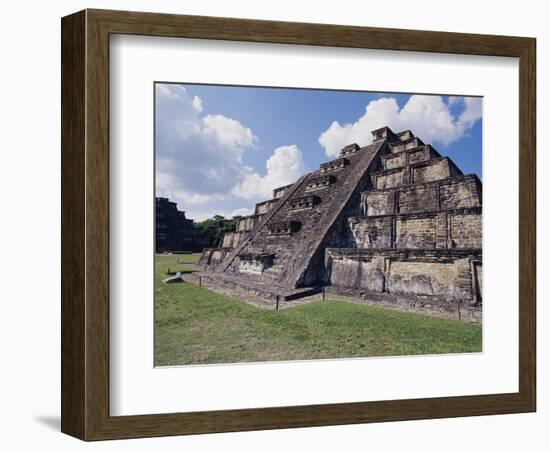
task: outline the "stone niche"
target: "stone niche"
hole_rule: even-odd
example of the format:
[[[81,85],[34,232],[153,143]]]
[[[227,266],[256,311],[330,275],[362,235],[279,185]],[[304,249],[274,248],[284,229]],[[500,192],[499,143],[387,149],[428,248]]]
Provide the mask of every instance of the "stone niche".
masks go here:
[[[313,209],[316,205],[320,203],[321,199],[317,196],[313,195],[307,195],[307,196],[292,198],[288,203],[290,212],[299,211],[307,209]]]
[[[240,259],[238,268],[239,272],[260,275],[266,270],[273,266],[274,260],[275,255],[271,253],[261,253],[259,254],[243,254],[239,256],[239,260]]]
[[[338,158],[338,159],[324,163],[323,162],[320,166],[320,172],[323,173],[335,171],[343,169],[346,166],[350,163],[349,159],[342,157]]]
[[[309,178],[306,184],[306,192],[314,191],[327,188],[331,185],[336,181],[336,177],[332,175],[324,175],[324,176]]]
[[[360,148],[358,144],[354,143],[346,146],[341,150],[340,157],[344,157],[345,156],[356,152],[360,150]]]
[[[283,222],[269,223],[267,226],[269,236],[281,236],[290,235],[300,230],[301,226],[301,223],[297,221],[287,221]]]

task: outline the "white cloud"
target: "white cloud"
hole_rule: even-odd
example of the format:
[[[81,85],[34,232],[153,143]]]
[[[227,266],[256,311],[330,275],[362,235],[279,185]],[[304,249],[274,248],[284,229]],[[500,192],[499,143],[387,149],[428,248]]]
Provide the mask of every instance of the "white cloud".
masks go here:
[[[249,148],[253,148],[258,140],[251,130],[236,120],[220,115],[201,115],[203,108],[202,100],[196,96],[192,98],[183,86],[157,84],[156,121],[156,162],[157,178],[156,189],[158,195],[177,194],[179,198],[191,202],[214,200],[230,191],[235,184],[243,180],[246,172],[243,166],[242,155]]]
[[[257,143],[258,139],[249,128],[243,126],[239,121],[220,115],[207,115],[202,119],[204,126],[202,131],[204,135],[216,140],[220,144],[223,146],[227,146],[237,150],[248,147],[252,147]]]
[[[200,97],[196,96],[193,99],[192,104],[195,110],[200,113],[201,112],[203,111],[202,99]]]
[[[365,113],[353,123],[344,124],[334,121],[326,131],[321,134],[319,141],[328,157],[337,157],[342,147],[355,142],[362,146],[372,142],[371,131],[384,126],[388,126],[397,132],[402,130],[409,129],[427,143],[440,143],[444,145],[448,145],[462,137],[465,133],[481,116],[481,98],[461,98],[453,97],[446,104],[440,96],[412,95],[401,110],[394,97],[386,97],[371,101],[365,108]],[[461,101],[464,105],[464,109],[458,117],[454,116],[451,111],[451,106]]]
[[[262,176],[254,172],[247,173],[244,180],[233,189],[233,194],[248,199],[266,199],[271,197],[273,189],[295,182],[306,170],[301,151],[296,145],[278,147],[270,158],[266,162],[266,167],[267,171],[266,175]]]
[[[178,203],[178,207],[188,211],[189,217],[199,220],[212,216],[214,211],[227,217],[252,213],[250,206],[251,200],[264,200],[272,197],[272,189],[295,181],[305,170],[302,154],[294,144],[277,148],[266,162],[266,175],[261,175],[243,162],[245,152],[256,148],[259,140],[250,129],[235,119],[218,114],[202,115],[205,106],[199,96],[191,97],[183,86],[156,84],[156,195],[167,197]]]
[[[465,127],[470,128],[476,121],[482,117],[482,99],[475,97],[468,97],[463,99],[465,106],[465,108],[459,117],[459,123],[463,124]]]

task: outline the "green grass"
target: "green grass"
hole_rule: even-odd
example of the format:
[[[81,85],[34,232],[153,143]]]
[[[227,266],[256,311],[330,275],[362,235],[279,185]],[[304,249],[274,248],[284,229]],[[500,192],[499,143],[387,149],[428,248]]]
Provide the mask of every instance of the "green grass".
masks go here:
[[[155,365],[170,365],[335,358],[474,352],[481,351],[482,332],[479,325],[373,307],[336,300],[318,301],[282,310],[263,310],[228,296],[216,293],[187,282],[166,285],[161,282],[167,269],[184,272],[195,270],[192,265],[200,255],[156,255]],[[177,259],[184,260],[186,264],[176,264]]]

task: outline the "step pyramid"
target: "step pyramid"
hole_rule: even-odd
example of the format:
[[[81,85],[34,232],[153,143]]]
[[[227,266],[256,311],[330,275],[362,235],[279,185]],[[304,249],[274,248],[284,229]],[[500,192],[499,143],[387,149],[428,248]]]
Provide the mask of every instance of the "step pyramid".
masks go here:
[[[481,182],[475,174],[463,174],[450,158],[443,156],[408,130],[395,134],[388,126],[372,131],[372,143],[362,147],[354,143],[343,148],[338,158],[321,164],[318,170],[304,175],[293,184],[275,189],[272,199],[257,204],[254,214],[239,220],[236,231],[226,234],[219,249],[205,249],[201,263],[212,279],[222,274],[224,279],[243,284],[266,285],[272,293],[278,288],[285,292],[308,287],[331,286],[357,293],[367,292],[450,299],[479,304],[481,297],[481,218],[482,196]]]

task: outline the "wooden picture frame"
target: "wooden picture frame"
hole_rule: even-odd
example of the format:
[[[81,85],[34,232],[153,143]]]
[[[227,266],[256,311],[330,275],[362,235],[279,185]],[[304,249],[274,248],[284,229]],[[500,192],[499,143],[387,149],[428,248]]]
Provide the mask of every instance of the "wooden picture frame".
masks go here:
[[[376,422],[526,412],[535,411],[536,403],[536,291],[536,206],[535,39],[529,38],[344,26],[99,10],[87,10],[62,18],[62,409],[61,426],[64,433],[86,440],[130,438]],[[140,35],[375,49],[513,57],[519,58],[519,116],[520,121],[519,150],[520,183],[519,192],[519,391],[515,393],[298,406],[129,416],[109,416],[109,36],[116,33]]]

